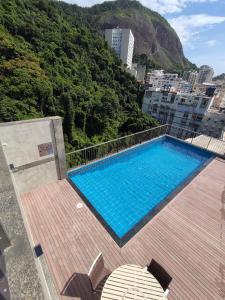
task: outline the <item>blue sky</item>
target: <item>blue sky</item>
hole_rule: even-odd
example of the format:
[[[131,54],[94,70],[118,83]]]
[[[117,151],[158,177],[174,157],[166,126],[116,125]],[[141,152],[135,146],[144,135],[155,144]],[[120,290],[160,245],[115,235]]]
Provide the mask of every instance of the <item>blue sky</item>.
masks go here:
[[[162,14],[170,23],[176,31],[180,38],[183,45],[185,55],[191,62],[195,63],[199,66],[203,64],[211,65],[214,69],[216,74],[225,73],[225,0],[139,0],[142,4]],[[75,3],[81,6],[91,6],[95,4],[105,2],[102,0],[66,0],[66,2]]]

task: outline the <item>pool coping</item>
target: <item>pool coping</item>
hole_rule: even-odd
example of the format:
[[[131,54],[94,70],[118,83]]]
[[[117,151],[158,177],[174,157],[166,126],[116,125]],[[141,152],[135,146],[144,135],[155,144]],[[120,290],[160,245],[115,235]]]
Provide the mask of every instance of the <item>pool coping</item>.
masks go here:
[[[179,141],[179,142],[199,149],[203,151],[208,152],[213,156],[208,158],[201,166],[194,171],[186,178],[180,183],[180,185],[170,192],[167,197],[161,200],[159,204],[152,209],[132,228],[120,239],[117,235],[104,219],[101,215],[89,201],[87,198],[76,185],[67,175],[66,179],[88,207],[90,210],[101,224],[107,231],[120,248],[121,248],[131,239],[156,215],[180,192],[212,161],[217,156],[214,152],[198,146],[189,143],[177,138],[165,134],[161,136],[145,142],[126,149],[119,152],[98,160],[86,165],[84,165],[69,172],[68,171],[68,175],[74,172],[76,172],[80,169],[85,169],[92,165],[111,158],[114,156],[117,156],[142,145],[167,137]]]

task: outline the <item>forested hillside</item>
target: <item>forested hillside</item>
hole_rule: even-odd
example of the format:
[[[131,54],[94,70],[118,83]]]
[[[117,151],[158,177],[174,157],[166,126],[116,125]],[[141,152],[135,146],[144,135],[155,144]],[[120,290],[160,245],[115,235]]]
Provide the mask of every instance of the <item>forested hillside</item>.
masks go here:
[[[156,63],[160,67],[172,71],[181,71],[185,69],[193,68],[193,66],[184,56],[182,45],[178,36],[174,29],[170,25],[166,19],[156,12],[143,6],[140,2],[133,0],[117,0],[115,1],[106,1],[101,4],[95,5],[89,8],[84,9],[86,15],[89,23],[92,23],[92,26],[103,32],[107,28],[113,28],[118,26],[122,28],[131,28],[135,39],[134,49],[135,51],[135,56],[146,55],[153,66]]]
[[[126,133],[139,131],[157,124],[154,120],[147,116],[143,115],[138,104],[141,100],[142,93],[135,81],[122,67],[121,61],[117,59],[113,51],[108,48],[102,36],[90,28],[82,20],[81,13],[71,20],[57,3],[49,0],[5,0],[0,2],[0,122],[2,122],[55,115],[59,115],[64,118],[63,125],[68,148],[80,147],[126,134]]]

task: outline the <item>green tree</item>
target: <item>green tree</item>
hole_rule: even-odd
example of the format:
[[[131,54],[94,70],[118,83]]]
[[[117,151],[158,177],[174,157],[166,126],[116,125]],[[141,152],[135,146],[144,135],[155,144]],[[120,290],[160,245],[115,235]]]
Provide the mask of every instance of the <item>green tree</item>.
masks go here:
[[[63,127],[64,131],[67,136],[68,140],[71,141],[73,140],[73,136],[74,118],[74,108],[71,96],[69,92],[65,93],[63,93],[60,98],[61,103],[63,103],[64,109],[65,115],[64,113]]]

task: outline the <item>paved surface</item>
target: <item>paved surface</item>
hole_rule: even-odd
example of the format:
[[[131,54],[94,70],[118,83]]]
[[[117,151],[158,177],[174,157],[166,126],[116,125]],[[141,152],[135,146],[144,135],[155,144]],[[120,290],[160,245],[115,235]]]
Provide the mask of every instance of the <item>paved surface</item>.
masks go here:
[[[193,139],[189,138],[185,141],[187,141],[195,145],[212,151],[221,155],[225,156],[225,141],[217,139],[204,135],[199,135]]]
[[[121,249],[66,180],[58,181],[23,195],[22,200],[35,242],[41,244],[50,270],[53,276],[55,285],[59,295],[67,285],[67,291],[60,297],[64,300],[80,299],[85,300],[93,299],[87,275],[89,269],[99,252],[103,253],[106,268],[112,271],[123,264],[134,264],[142,266],[148,265],[153,259],[161,265],[169,274],[172,278],[170,286],[169,300],[225,300],[225,160],[215,159],[197,176],[126,244]],[[82,207],[78,209],[77,203],[83,203]]]
[[[0,249],[0,300],[10,300],[10,295],[9,291],[8,282],[6,275],[6,271],[4,258],[3,254]]]

